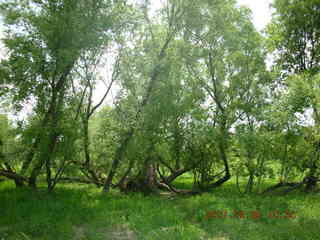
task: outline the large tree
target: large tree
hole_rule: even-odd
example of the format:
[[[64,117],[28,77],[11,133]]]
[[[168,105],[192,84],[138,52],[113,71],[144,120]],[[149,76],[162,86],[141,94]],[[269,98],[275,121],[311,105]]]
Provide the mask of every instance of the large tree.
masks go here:
[[[151,23],[148,12],[149,4],[147,0],[142,6],[143,17],[142,24],[140,31],[141,35],[135,38],[133,42],[136,48],[133,52],[129,53],[130,59],[132,63],[127,65],[127,70],[123,69],[125,77],[130,79],[124,84],[132,86],[129,91],[133,92],[132,99],[136,98],[134,102],[136,106],[130,122],[130,124],[127,129],[122,135],[120,143],[116,150],[110,171],[104,185],[103,191],[108,192],[118,169],[124,158],[124,156],[134,136],[141,125],[146,110],[150,104],[151,100],[157,89],[159,81],[167,71],[168,53],[173,42],[180,30],[180,26],[179,22],[184,12],[185,3],[182,1],[172,1],[168,0],[164,6],[162,12],[162,16],[164,23],[161,27]],[[154,167],[147,158],[143,167],[142,176],[152,176],[148,179],[141,180],[149,186],[154,174]],[[138,86],[136,83],[137,78],[140,78]],[[146,173],[151,171],[152,174]]]
[[[284,95],[284,99],[287,103],[287,113],[293,116],[301,115],[299,116],[307,115],[306,121],[301,119],[297,127],[301,128],[304,125],[308,125],[308,127],[313,129],[313,134],[308,133],[308,131],[302,131],[304,136],[313,146],[312,155],[308,154],[308,147],[305,148],[305,155],[310,157],[306,165],[309,170],[305,177],[305,181],[307,184],[307,189],[311,189],[315,186],[319,172],[318,168],[319,162],[319,138],[320,114],[318,92],[319,87],[320,51],[320,27],[319,23],[320,19],[320,3],[316,0],[305,0],[301,1],[293,0],[276,0],[273,5],[275,11],[272,20],[267,29],[269,39],[268,39],[270,51],[274,54],[277,65],[274,69],[282,73],[280,79],[282,84],[279,90]]]
[[[11,93],[14,97],[14,102],[20,105],[28,100],[34,103],[34,111],[39,117],[41,131],[37,131],[34,142],[24,160],[20,173],[24,176],[29,175],[28,179],[29,185],[34,186],[43,166],[46,166],[48,188],[52,189],[54,185],[52,181],[51,170],[57,144],[63,135],[61,127],[64,110],[68,103],[68,98],[73,81],[73,73],[81,60],[81,56],[85,56],[89,52],[103,47],[110,39],[110,33],[119,22],[120,16],[125,6],[125,1],[119,1],[115,2],[106,0],[92,1],[65,0],[45,1],[35,1],[30,0],[22,1],[14,0],[3,2],[0,6],[4,14],[7,33],[4,42],[9,52],[9,58],[1,62],[0,72],[6,83],[13,87]]]
[[[216,151],[224,169],[224,176],[208,185],[214,187],[219,186],[229,179],[231,175],[230,170],[228,153],[230,148],[230,129],[242,121],[247,121],[247,119],[243,119],[244,113],[250,114],[254,109],[259,107],[260,102],[266,82],[265,66],[262,39],[250,20],[250,14],[248,9],[236,7],[234,0],[228,1],[199,1],[197,5],[190,9],[186,15],[185,22],[184,37],[189,45],[189,50],[185,52],[185,62],[195,82],[200,85],[207,97],[201,107],[206,107],[211,124],[212,132],[212,138],[214,138]]]

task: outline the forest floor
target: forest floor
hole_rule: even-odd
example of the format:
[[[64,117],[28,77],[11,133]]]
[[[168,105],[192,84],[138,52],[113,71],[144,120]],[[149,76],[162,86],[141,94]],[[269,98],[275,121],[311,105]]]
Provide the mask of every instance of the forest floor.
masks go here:
[[[320,194],[307,194],[295,192],[283,196],[275,195],[240,195],[236,190],[232,182],[228,183],[212,192],[196,196],[181,197],[164,194],[159,196],[144,196],[140,194],[125,195],[115,191],[106,196],[93,186],[82,186],[66,184],[61,185],[52,193],[48,194],[44,188],[33,192],[27,189],[15,189],[12,182],[0,182],[0,240],[103,240],[107,239],[122,240],[144,239],[149,240],[157,239],[162,240],[194,240],[204,239],[219,240],[278,240],[305,240],[316,240],[320,239],[319,229],[320,225]],[[188,187],[188,180],[183,180],[177,183],[180,187]]]

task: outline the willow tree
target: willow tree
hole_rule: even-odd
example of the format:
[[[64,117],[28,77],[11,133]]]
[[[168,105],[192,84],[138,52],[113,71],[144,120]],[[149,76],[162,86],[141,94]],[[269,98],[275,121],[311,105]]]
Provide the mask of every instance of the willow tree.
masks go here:
[[[115,152],[111,168],[106,179],[103,190],[105,192],[109,192],[110,187],[119,167],[123,160],[126,152],[139,127],[143,120],[143,117],[157,88],[157,83],[167,69],[166,65],[170,48],[172,43],[177,36],[181,26],[180,21],[184,11],[185,2],[180,0],[167,0],[161,12],[161,16],[163,23],[161,27],[163,31],[159,34],[155,34],[156,29],[160,27],[155,24],[152,24],[148,15],[148,11],[149,5],[147,0],[142,7],[143,17],[142,23],[143,23],[140,33],[133,42],[137,50],[130,54],[133,65],[129,64],[126,71],[123,69],[127,74],[126,78],[131,78],[131,85],[135,85],[134,81],[140,78],[140,83],[138,89],[130,89],[135,92],[134,98],[136,98],[136,106],[132,118],[127,120],[131,123],[122,135],[120,143]],[[144,176],[152,176],[154,172],[152,164],[148,161],[146,161],[143,168]],[[145,179],[145,186],[150,185],[153,177],[150,177],[149,180]],[[126,84],[130,86],[129,80]],[[150,170],[152,174],[147,174]]]
[[[249,112],[253,109],[259,107],[258,98],[263,96],[262,92],[266,83],[265,70],[264,55],[261,36],[255,29],[250,19],[250,11],[245,8],[238,8],[234,0],[223,1],[219,0],[215,1],[199,1],[193,8],[189,8],[184,20],[185,26],[183,37],[189,46],[185,52],[185,62],[195,82],[200,85],[207,97],[202,106],[207,109],[210,120],[212,132],[212,138],[214,138],[218,161],[222,163],[224,170],[224,176],[213,182],[208,183],[208,187],[216,187],[229,180],[231,175],[230,170],[228,153],[230,148],[230,129],[243,120],[244,113]]]
[[[57,144],[63,136],[63,132],[60,127],[72,84],[74,80],[73,75],[81,58],[89,51],[102,47],[108,42],[110,33],[118,22],[118,15],[125,6],[125,1],[93,0],[56,0],[52,1],[40,0],[28,0],[22,1],[12,0],[3,2],[0,6],[2,10],[7,31],[4,43],[9,53],[8,59],[2,61],[0,67],[1,75],[12,88],[11,94],[14,95],[14,102],[21,106],[30,99],[35,103],[33,111],[40,117],[39,130],[34,137],[34,142],[27,155],[18,174],[25,176],[30,186],[36,186],[36,181],[44,165],[46,166],[47,183],[50,190],[54,187],[51,170],[54,159]]]
[[[312,115],[309,116],[309,127],[313,129],[313,137],[314,152],[308,163],[309,172],[304,180],[307,182],[307,188],[310,189],[314,187],[319,176],[319,139],[320,113],[318,93],[319,85],[320,53],[320,27],[319,25],[320,17],[319,13],[320,9],[320,3],[316,0],[291,1],[287,0],[282,1],[276,0],[273,5],[275,11],[271,22],[267,28],[270,52],[274,53],[278,71],[281,72],[282,88],[287,90],[289,100],[288,111],[292,114],[300,113],[305,114],[312,109]],[[310,134],[306,134],[305,138],[310,138]]]

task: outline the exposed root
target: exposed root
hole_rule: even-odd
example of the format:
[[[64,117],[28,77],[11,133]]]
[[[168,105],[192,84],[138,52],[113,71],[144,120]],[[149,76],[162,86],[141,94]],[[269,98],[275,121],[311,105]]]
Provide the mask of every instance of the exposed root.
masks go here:
[[[277,190],[283,188],[282,192],[279,193],[281,194],[286,194],[295,190],[300,189],[305,191],[306,192],[311,192],[315,190],[317,185],[317,182],[319,182],[319,179],[314,177],[305,177],[302,182],[292,182],[294,183],[286,182],[281,182],[277,184],[266,189],[262,194],[266,194],[273,193]]]

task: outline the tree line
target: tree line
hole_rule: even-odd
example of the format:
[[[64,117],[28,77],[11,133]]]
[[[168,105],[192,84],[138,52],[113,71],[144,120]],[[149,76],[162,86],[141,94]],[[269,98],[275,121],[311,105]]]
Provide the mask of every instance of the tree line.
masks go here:
[[[4,113],[0,119],[0,176],[14,181],[17,187],[27,186],[34,188],[44,181],[51,192],[61,182],[76,182],[94,184],[108,193],[112,187],[126,192],[152,193],[162,189],[181,194],[195,194],[215,189],[234,177],[239,192],[246,193],[269,191],[284,186],[290,187],[288,191],[299,188],[309,191],[315,190],[319,181],[320,125],[320,51],[320,2],[316,0],[275,0],[273,4],[274,14],[263,34],[257,31],[252,22],[250,9],[236,5],[236,0],[167,0],[159,10],[151,14],[152,3],[148,1],[104,0],[0,0],[0,12],[3,17],[6,31],[3,41],[8,55],[0,62],[0,103],[18,113],[32,103],[32,111],[21,121],[11,122]],[[172,182],[183,175],[193,178],[193,190],[177,189]],[[101,83],[105,85],[104,94],[98,100],[94,97],[97,87],[101,88]],[[118,89],[114,104],[109,103],[111,89]],[[263,190],[263,183],[269,179],[277,184]],[[266,65],[268,56],[275,60],[269,69]]]

